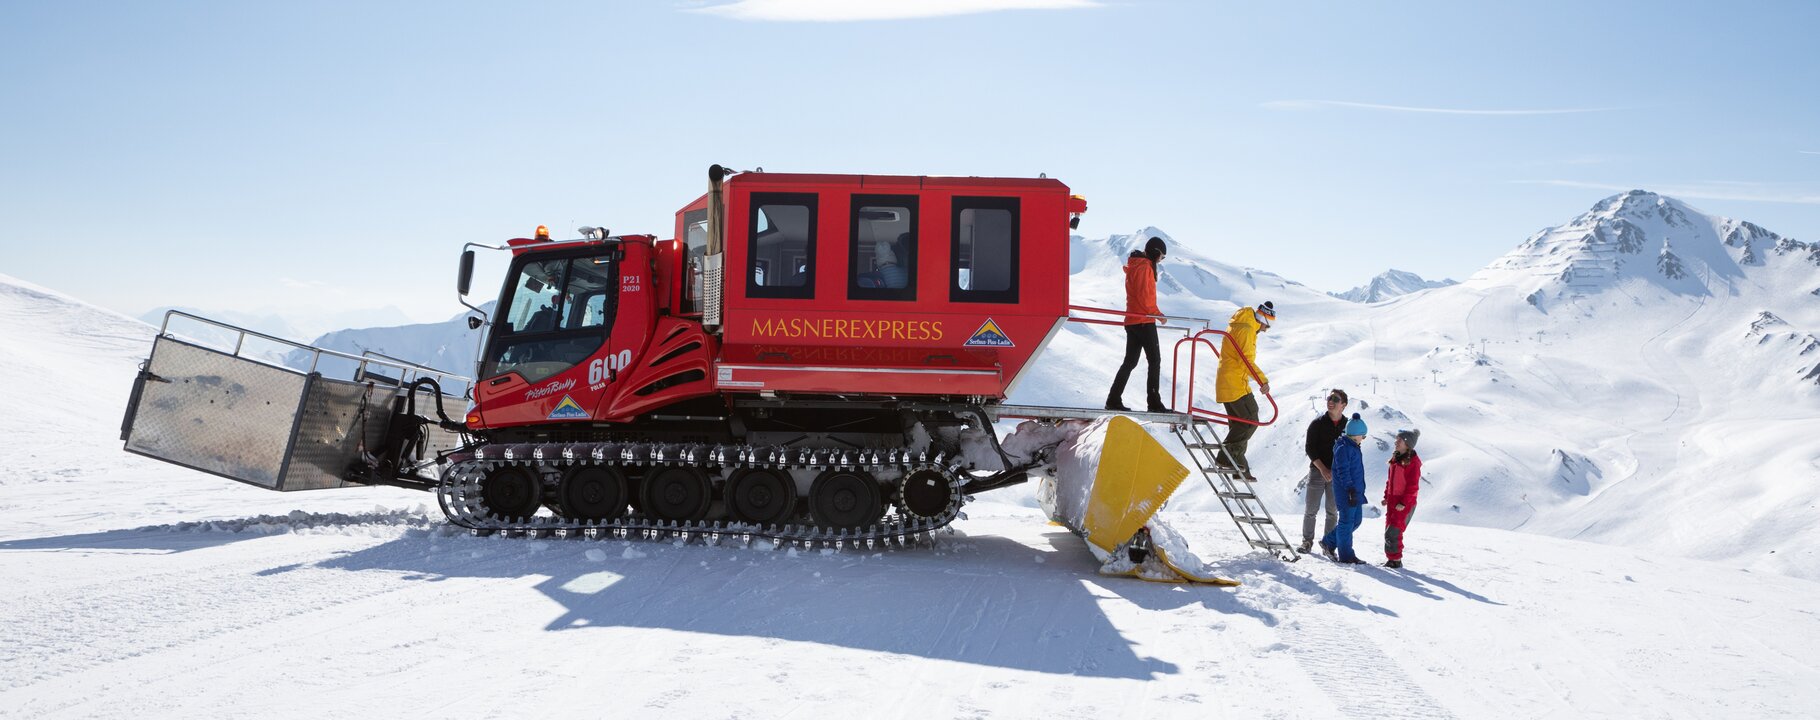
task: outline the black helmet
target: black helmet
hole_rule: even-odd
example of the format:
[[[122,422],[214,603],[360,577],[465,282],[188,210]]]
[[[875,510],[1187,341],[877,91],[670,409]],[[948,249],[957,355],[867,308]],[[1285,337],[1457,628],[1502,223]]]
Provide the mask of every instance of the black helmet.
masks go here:
[[[1144,253],[1147,258],[1154,262],[1159,260],[1167,254],[1167,247],[1165,241],[1160,237],[1151,237],[1146,244]]]

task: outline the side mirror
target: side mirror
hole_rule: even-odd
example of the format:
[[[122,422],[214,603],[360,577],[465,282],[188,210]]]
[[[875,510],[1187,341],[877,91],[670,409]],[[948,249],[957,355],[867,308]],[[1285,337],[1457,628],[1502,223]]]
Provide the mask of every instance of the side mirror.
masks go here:
[[[471,315],[467,319],[467,326],[472,330],[480,328],[484,321],[480,317]]]
[[[462,254],[459,267],[457,289],[459,295],[466,296],[469,292],[472,278],[475,255],[474,250],[465,250]]]

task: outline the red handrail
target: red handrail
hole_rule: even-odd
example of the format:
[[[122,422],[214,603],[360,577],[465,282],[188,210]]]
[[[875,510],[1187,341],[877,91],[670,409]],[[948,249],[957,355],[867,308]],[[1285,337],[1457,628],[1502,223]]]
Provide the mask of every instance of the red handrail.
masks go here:
[[[1177,342],[1172,351],[1171,378],[1171,407],[1176,396],[1179,377],[1180,352],[1184,343],[1190,346],[1188,390],[1185,411],[1190,414],[1224,424],[1235,422],[1262,427],[1273,424],[1280,416],[1280,408],[1270,393],[1263,393],[1273,412],[1268,420],[1262,421],[1230,415],[1206,408],[1197,407],[1194,403],[1194,390],[1199,346],[1204,344],[1211,349],[1217,359],[1220,355],[1219,346],[1205,336],[1216,335],[1230,341],[1231,335],[1225,331],[1206,329],[1183,338]],[[1262,393],[1264,381],[1255,365],[1234,343],[1234,352],[1245,366],[1252,379],[1256,380]]]
[[[1121,320],[1113,320],[1077,317],[1070,315],[1067,319],[1071,322],[1120,326],[1126,325],[1124,319],[1139,318],[1161,321],[1166,325],[1168,320],[1172,319],[1200,325],[1204,328],[1210,324],[1206,319],[1175,316],[1145,314],[1113,309],[1088,306],[1068,305],[1067,310],[1098,313],[1119,316]],[[1169,328],[1187,331],[1186,325]]]
[[[1067,305],[1068,310],[1119,316],[1121,320],[1113,320],[1068,316],[1068,321],[1089,324],[1125,326],[1124,319],[1141,318],[1163,321],[1174,319],[1187,322],[1169,329],[1179,329],[1187,334],[1177,342],[1172,351],[1170,404],[1173,409],[1179,377],[1180,353],[1183,344],[1189,344],[1190,352],[1187,407],[1185,413],[1227,425],[1234,421],[1261,427],[1273,424],[1280,417],[1280,409],[1270,393],[1263,393],[1273,410],[1268,421],[1260,421],[1237,417],[1210,409],[1195,406],[1193,392],[1199,345],[1206,344],[1217,358],[1220,354],[1219,346],[1205,336],[1216,335],[1230,341],[1231,335],[1225,331],[1212,329],[1207,319],[1146,314],[1108,308],[1074,305]],[[1238,350],[1235,342],[1234,348],[1252,378],[1261,388],[1265,383],[1253,361]],[[1198,324],[1202,328],[1199,332],[1192,331],[1190,325]]]

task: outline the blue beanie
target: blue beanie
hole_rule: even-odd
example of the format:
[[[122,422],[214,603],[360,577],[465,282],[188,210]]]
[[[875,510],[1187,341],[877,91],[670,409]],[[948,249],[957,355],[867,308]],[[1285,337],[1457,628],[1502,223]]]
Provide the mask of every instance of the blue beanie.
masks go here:
[[[1368,434],[1367,425],[1362,419],[1359,413],[1354,413],[1351,419],[1347,424],[1345,430],[1345,434],[1349,436],[1363,436]]]

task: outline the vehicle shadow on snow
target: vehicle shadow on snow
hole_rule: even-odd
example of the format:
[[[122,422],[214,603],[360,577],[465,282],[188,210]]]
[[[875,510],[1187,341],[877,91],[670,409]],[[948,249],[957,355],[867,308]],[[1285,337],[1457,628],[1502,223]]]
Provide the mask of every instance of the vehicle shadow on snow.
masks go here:
[[[598,627],[660,628],[696,633],[769,638],[1048,673],[1113,678],[1147,679],[1181,672],[1176,662],[1140,655],[1101,605],[1117,596],[1149,608],[1179,607],[1190,602],[1214,602],[1218,608],[1242,611],[1213,588],[1188,594],[1175,587],[1097,577],[1097,565],[1082,551],[1048,552],[996,536],[943,536],[935,549],[821,552],[617,541],[479,539],[415,530],[394,541],[317,563],[315,567],[349,570],[405,572],[407,580],[436,581],[448,578],[548,576],[535,588],[562,606],[562,614],[546,627],[552,631],[575,631]]]

